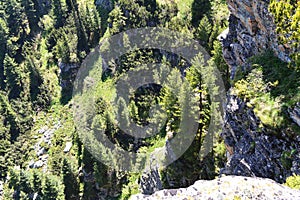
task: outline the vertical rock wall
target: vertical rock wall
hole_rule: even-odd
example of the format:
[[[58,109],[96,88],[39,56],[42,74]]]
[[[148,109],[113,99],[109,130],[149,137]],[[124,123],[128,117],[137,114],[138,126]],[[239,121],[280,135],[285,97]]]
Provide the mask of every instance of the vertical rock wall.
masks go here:
[[[299,135],[292,139],[287,137],[286,130],[281,130],[280,136],[274,134],[268,128],[264,127],[253,111],[253,108],[249,108],[242,100],[235,96],[228,95],[225,118],[225,123],[222,134],[228,151],[228,163],[221,173],[227,174],[270,178],[282,183],[286,178],[294,173],[300,175],[300,137]],[[290,62],[290,55],[296,49],[292,49],[285,45],[280,45],[277,38],[276,29],[272,15],[268,12],[269,0],[227,0],[228,6],[231,13],[229,20],[229,29],[220,36],[223,44],[223,55],[227,63],[230,67],[231,77],[233,79],[238,68],[244,69],[247,68],[247,59],[252,56],[264,51],[268,49],[273,51],[279,58],[285,62]],[[297,107],[289,109],[291,119],[297,124],[300,118],[299,110]]]
[[[223,51],[224,57],[227,63],[231,68],[231,78],[233,78],[238,66],[242,66],[245,67],[246,60],[250,57],[268,49],[273,50],[280,59],[286,62],[290,62],[289,54],[294,51],[287,46],[280,45],[277,40],[276,29],[273,18],[268,9],[269,0],[227,0],[229,10],[231,14],[229,20],[229,30],[227,36],[223,40]]]

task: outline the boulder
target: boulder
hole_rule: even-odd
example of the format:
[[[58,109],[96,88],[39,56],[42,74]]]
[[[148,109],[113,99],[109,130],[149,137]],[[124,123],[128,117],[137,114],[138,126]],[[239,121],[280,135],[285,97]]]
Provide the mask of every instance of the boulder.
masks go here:
[[[186,188],[174,189],[167,189],[158,191],[151,195],[138,194],[131,197],[130,200],[175,200],[192,199],[196,200],[205,199],[246,199],[279,200],[293,200],[300,199],[300,190],[294,190],[292,189],[277,183],[273,180],[261,178],[252,178],[240,176],[227,176],[212,180],[201,180],[197,181],[192,185]]]
[[[36,156],[41,156],[45,154],[46,152],[45,148],[43,147],[39,149],[36,154],[38,155]]]
[[[39,160],[40,161],[35,162],[33,168],[40,168],[44,165],[43,161]]]
[[[63,151],[65,153],[69,152],[72,146],[72,142],[67,142]]]

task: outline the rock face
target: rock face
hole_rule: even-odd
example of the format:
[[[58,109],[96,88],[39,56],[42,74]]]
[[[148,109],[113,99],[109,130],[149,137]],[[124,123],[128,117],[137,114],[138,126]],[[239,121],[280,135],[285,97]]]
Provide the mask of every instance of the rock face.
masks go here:
[[[228,153],[228,163],[221,173],[234,175],[255,176],[271,178],[281,183],[289,176],[293,173],[300,174],[300,139],[299,135],[292,139],[288,138],[284,130],[281,131],[280,136],[276,135],[262,125],[259,119],[254,113],[252,108],[247,107],[245,103],[236,97],[228,95],[225,119],[225,123],[222,136],[224,138]],[[222,41],[223,45],[223,56],[230,68],[231,72],[231,78],[234,78],[238,67],[244,70],[247,65],[247,59],[250,57],[268,49],[274,51],[280,59],[286,62],[290,62],[289,55],[295,51],[287,46],[280,45],[277,40],[276,29],[272,15],[268,12],[269,0],[227,0],[228,6],[231,13],[229,20],[229,28],[219,37]],[[293,121],[300,126],[300,104],[288,110],[290,116]]]
[[[234,175],[255,176],[269,178],[273,179],[280,183],[284,182],[286,178],[294,173],[296,174],[300,174],[300,135],[296,136],[293,140],[288,137],[283,130],[280,137],[271,132],[267,128],[263,127],[259,120],[255,115],[252,108],[247,107],[245,103],[238,98],[233,96],[228,96],[228,103],[226,108],[225,125],[222,133],[228,152],[228,163],[221,173]]]
[[[73,81],[75,80],[78,70],[80,66],[78,63],[64,63],[60,62],[59,64],[60,72],[60,84],[63,89],[66,88],[72,88],[73,86]]]
[[[131,197],[130,200],[163,200],[167,199],[171,200],[194,199],[244,199],[279,200],[291,200],[300,199],[300,190],[294,190],[287,187],[281,185],[270,179],[254,178],[235,176],[227,176],[221,178],[210,181],[201,180],[194,183],[195,184],[187,188],[174,189],[164,190],[159,191],[150,196],[146,195],[139,194]]]
[[[300,127],[300,103],[298,102],[294,108],[290,108],[288,111],[289,114],[291,119]]]
[[[143,194],[152,194],[157,191],[162,189],[162,185],[160,176],[158,170],[159,169],[155,169],[147,173],[145,173],[141,176],[140,181],[140,189]]]
[[[274,51],[280,59],[286,62],[290,62],[289,55],[296,50],[291,49],[287,46],[280,45],[277,40],[276,29],[273,18],[268,10],[269,0],[227,0],[228,6],[231,13],[229,20],[229,30],[227,36],[223,40],[223,54],[227,63],[231,68],[231,78],[233,78],[238,66],[244,66],[248,58],[267,49]]]

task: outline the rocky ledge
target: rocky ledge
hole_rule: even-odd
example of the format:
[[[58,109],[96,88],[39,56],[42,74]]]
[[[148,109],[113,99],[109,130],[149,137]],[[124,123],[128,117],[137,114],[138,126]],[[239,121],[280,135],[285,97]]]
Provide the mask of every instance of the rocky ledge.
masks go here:
[[[130,199],[133,200],[163,200],[168,199],[172,200],[193,199],[208,199],[212,200],[216,199],[220,200],[225,199],[253,199],[268,200],[266,199],[275,200],[293,200],[300,199],[300,190],[294,190],[287,187],[279,184],[274,181],[269,179],[259,178],[254,178],[238,176],[225,176],[211,181],[201,180],[196,182],[188,188],[173,189],[165,190],[158,191],[151,195],[144,195],[140,194],[132,196]]]

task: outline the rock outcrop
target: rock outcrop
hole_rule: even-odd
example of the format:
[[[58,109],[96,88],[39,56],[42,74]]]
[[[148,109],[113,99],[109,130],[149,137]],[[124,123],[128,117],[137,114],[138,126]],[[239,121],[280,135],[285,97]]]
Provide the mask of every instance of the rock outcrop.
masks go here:
[[[268,179],[258,178],[254,178],[235,176],[228,176],[209,181],[201,180],[196,182],[191,187],[186,188],[163,190],[156,192],[150,196],[141,194],[135,195],[130,198],[132,200],[167,200],[198,199],[244,199],[277,200],[291,200],[300,199],[300,190],[294,190],[287,187],[279,184],[272,180]]]
[[[290,62],[290,58],[289,56],[294,50],[287,46],[279,45],[276,32],[276,26],[274,23],[274,19],[268,10],[269,0],[227,0],[228,6],[231,13],[229,20],[229,29],[224,32],[228,32],[226,37],[223,37],[223,54],[226,62],[231,68],[231,78],[234,77],[237,67],[241,66],[245,67],[246,60],[250,57],[268,49],[273,50],[280,59],[286,62]]]
[[[157,191],[162,189],[162,185],[160,176],[158,170],[159,169],[154,169],[156,170],[151,170],[150,172],[146,173],[143,174],[140,179],[139,183],[142,194],[152,194]]]
[[[269,178],[281,183],[289,176],[293,174],[300,174],[300,136],[298,135],[292,139],[287,136],[287,130],[282,130],[275,134],[261,123],[259,119],[254,113],[252,108],[247,107],[246,103],[234,96],[228,94],[225,121],[222,137],[224,138],[228,153],[228,164],[220,173],[233,175],[254,176]],[[245,70],[248,66],[247,59],[252,56],[269,49],[273,51],[282,60],[286,62],[290,62],[290,55],[295,50],[279,44],[277,39],[276,28],[273,17],[268,10],[269,0],[227,0],[228,6],[231,13],[229,20],[229,27],[220,38],[223,44],[223,56],[230,68],[232,80],[234,78],[237,69]],[[295,107],[288,110],[290,116],[293,121],[300,126],[300,106],[296,105]]]
[[[291,119],[300,127],[300,104],[299,102],[294,106],[296,107],[288,109],[288,113],[289,113]]]
[[[234,96],[229,96],[226,112],[224,129],[222,133],[228,152],[228,163],[221,173],[234,175],[255,176],[269,178],[273,179],[281,183],[285,181],[285,179],[293,174],[300,174],[300,137],[299,135],[292,139],[286,135],[285,131],[283,129],[280,136],[275,134],[262,125],[259,119],[255,114],[252,108],[247,107],[245,102]]]
[[[34,161],[34,159],[29,162],[28,165],[29,168],[42,168],[43,166],[43,172],[46,172],[48,167],[48,156],[49,158],[48,152],[45,147],[46,146],[51,146],[51,140],[56,130],[58,130],[62,125],[60,121],[58,121],[50,128],[47,126],[42,127],[38,130],[37,131],[36,139],[38,139],[37,143],[35,144],[33,148],[34,148],[36,154],[36,158]],[[50,124],[51,123],[50,120],[46,122]]]
[[[80,67],[81,66],[77,63],[64,63],[60,62],[59,64],[60,72],[60,84],[63,89],[66,88],[72,88],[73,86],[73,81],[75,80],[78,70]]]

